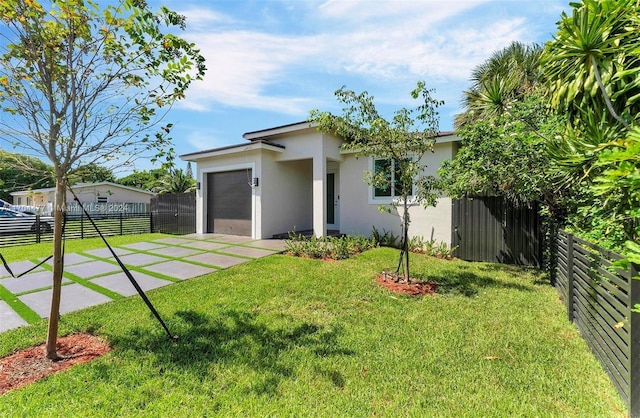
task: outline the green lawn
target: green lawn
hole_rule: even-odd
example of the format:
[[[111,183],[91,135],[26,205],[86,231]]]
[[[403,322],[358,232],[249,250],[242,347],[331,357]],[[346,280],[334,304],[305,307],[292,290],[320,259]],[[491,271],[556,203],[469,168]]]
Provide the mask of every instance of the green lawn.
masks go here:
[[[535,271],[484,263],[450,262],[412,254],[413,273],[443,283],[440,295],[415,299],[391,294],[372,280],[377,271],[396,265],[398,251],[382,247],[341,262],[327,262],[276,255],[149,292],[149,296],[179,341],[172,344],[137,296],[62,316],[61,335],[86,330],[107,339],[114,349],[108,355],[1,397],[1,416],[264,416],[456,416],[625,416],[625,406],[574,327],[570,324],[553,288]],[[0,356],[45,340],[47,325],[43,322],[4,333],[0,337]]]
[[[14,246],[0,247],[0,251],[8,263],[25,260],[37,260],[48,256],[52,254],[52,242],[45,242],[37,244]],[[105,248],[105,245],[101,238],[88,238],[86,239],[70,239],[65,242],[65,253],[72,253],[94,249]],[[167,237],[172,237],[172,235],[155,233],[153,234],[142,234],[115,236],[109,236],[105,237],[110,245],[114,246],[130,244],[146,240],[160,239]]]

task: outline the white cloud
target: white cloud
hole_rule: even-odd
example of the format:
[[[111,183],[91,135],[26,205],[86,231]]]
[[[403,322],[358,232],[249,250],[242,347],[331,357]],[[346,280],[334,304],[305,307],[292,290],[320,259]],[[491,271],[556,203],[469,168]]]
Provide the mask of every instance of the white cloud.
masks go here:
[[[189,99],[182,105],[197,110],[203,110],[211,100],[223,103],[230,106],[267,108],[286,113],[299,113],[301,108],[307,108],[306,98],[281,97],[266,95],[264,90],[271,85],[285,79],[291,65],[305,59],[309,53],[300,40],[280,36],[248,31],[231,31],[221,33],[199,34],[193,40],[206,58],[207,72],[203,81],[195,83],[193,88],[189,93]]]
[[[490,0],[447,1],[437,0],[411,1],[353,0],[349,1],[339,0],[329,0],[319,6],[318,10],[322,16],[340,21],[347,24],[352,21],[355,25],[363,22],[375,20],[394,21],[399,19],[415,21],[423,26],[432,24],[456,15],[464,11],[477,6]]]
[[[232,17],[222,13],[220,13],[208,8],[196,7],[191,7],[187,9],[176,11],[180,14],[186,17],[189,30],[198,31],[206,31],[212,27],[216,27],[222,25],[231,25],[241,23]]]
[[[468,79],[471,69],[486,59],[492,52],[526,36],[527,27],[525,19],[504,17],[490,20],[456,20],[455,16],[488,1],[399,1],[395,2],[362,0],[346,1],[331,0],[314,7],[308,7],[304,22],[310,25],[305,31],[272,34],[249,29],[229,29],[233,19],[215,11],[201,8],[184,11],[195,31],[189,36],[207,59],[207,73],[204,81],[196,83],[180,106],[195,110],[207,110],[214,103],[243,108],[267,109],[293,115],[306,115],[309,108],[316,107],[319,99],[310,97],[303,84],[314,75],[346,73],[350,76],[377,79],[382,83],[423,79],[445,82],[459,82]],[[248,22],[236,22],[236,27],[250,28]],[[407,97],[407,92],[399,91],[397,96]]]

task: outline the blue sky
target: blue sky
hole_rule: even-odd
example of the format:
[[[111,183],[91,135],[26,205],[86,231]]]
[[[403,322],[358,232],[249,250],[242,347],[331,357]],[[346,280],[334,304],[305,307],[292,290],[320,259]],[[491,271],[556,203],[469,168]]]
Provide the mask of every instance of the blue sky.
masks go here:
[[[187,29],[182,36],[196,43],[207,60],[208,71],[204,80],[193,85],[187,93],[187,98],[173,108],[165,120],[175,125],[172,135],[177,153],[182,154],[244,142],[243,133],[305,120],[312,108],[340,113],[341,107],[332,93],[342,86],[359,92],[365,90],[374,96],[379,109],[390,116],[395,109],[414,105],[409,93],[420,79],[436,90],[434,96],[446,104],[440,108],[440,130],[451,130],[455,114],[459,113],[461,93],[468,87],[471,70],[495,52],[515,41],[544,43],[552,38],[562,11],[569,10],[568,1],[548,0],[529,1],[481,0],[458,1],[452,0],[392,1],[373,0],[283,1],[235,0],[219,1],[197,0],[162,0],[162,4],[187,16]]]
[[[333,93],[342,86],[358,92],[368,90],[384,115],[390,117],[397,108],[415,106],[409,94],[420,79],[435,90],[434,97],[446,103],[440,109],[440,131],[452,130],[455,115],[460,112],[460,103],[463,91],[468,88],[471,71],[494,52],[507,46],[513,41],[544,43],[552,38],[562,11],[570,11],[568,0],[222,0],[147,0],[152,7],[165,6],[187,16],[187,27],[181,36],[196,44],[206,59],[207,72],[204,80],[195,82],[187,92],[186,98],[174,105],[163,122],[175,124],[171,134],[178,155],[245,142],[243,133],[307,120],[311,108],[340,114],[341,108]],[[133,167],[117,170],[118,177],[137,170],[154,168],[148,160],[140,158]]]

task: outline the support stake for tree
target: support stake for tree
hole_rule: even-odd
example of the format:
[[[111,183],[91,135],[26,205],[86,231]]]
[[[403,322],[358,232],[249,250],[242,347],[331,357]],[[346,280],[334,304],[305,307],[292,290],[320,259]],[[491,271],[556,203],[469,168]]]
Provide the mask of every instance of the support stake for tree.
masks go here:
[[[109,250],[116,261],[129,280],[154,316],[161,325],[171,340],[176,341],[178,336],[172,334],[158,312],[153,305],[143,290],[139,285],[129,270],[120,259],[108,242],[95,223],[93,219],[82,205],[74,191],[73,191],[69,185],[69,190],[73,196],[75,201],[80,205],[87,218]]]

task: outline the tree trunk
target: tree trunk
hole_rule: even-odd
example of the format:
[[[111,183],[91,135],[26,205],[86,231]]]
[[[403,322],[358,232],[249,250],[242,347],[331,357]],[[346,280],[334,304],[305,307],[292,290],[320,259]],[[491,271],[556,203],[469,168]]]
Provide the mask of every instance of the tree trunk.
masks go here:
[[[63,247],[63,225],[66,206],[66,194],[65,183],[63,179],[57,177],[54,207],[54,223],[53,246],[53,283],[51,305],[50,310],[46,348],[46,354],[49,359],[57,359],[57,341],[58,333],[62,278],[64,267],[62,247]]]
[[[408,228],[410,220],[409,217],[408,205],[407,201],[408,197],[405,197],[404,202],[404,208],[403,231],[403,249],[405,257],[404,276],[405,281],[408,285],[410,276],[409,265],[409,255],[408,232]]]

